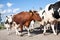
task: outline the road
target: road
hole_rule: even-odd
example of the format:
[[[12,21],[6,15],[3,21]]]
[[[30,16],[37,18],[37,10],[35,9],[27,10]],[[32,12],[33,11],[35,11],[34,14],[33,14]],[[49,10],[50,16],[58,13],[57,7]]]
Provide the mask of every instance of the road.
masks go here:
[[[12,31],[10,35],[9,36],[6,29],[2,30],[0,30],[0,40],[60,40],[60,33],[57,35],[52,34],[54,33],[47,32],[46,35],[43,35],[42,31],[38,30],[40,29],[35,29],[35,31],[31,32],[31,36],[29,36],[27,35],[27,31],[24,31],[23,34],[25,35],[22,36],[16,35],[15,32]]]
[[[41,33],[39,32],[41,31],[36,31],[31,33],[31,36],[27,36],[27,32],[22,32],[25,34],[22,36],[17,35],[13,32],[12,31],[10,35],[8,35],[6,30],[0,30],[0,40],[60,40],[60,33],[57,35],[52,34],[54,33],[46,33],[46,35],[44,35]]]

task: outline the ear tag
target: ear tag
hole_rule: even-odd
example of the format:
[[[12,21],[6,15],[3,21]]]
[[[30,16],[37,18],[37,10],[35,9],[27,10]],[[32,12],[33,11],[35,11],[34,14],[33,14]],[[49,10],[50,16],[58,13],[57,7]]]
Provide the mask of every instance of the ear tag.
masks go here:
[[[32,14],[31,12],[30,14]]]

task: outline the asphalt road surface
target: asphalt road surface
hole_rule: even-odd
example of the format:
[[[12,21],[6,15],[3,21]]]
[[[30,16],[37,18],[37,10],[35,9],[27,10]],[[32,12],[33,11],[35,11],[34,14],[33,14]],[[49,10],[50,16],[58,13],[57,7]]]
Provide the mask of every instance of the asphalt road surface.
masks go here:
[[[30,37],[29,35],[28,37],[27,32],[26,33],[25,31],[23,36],[19,36],[17,35],[13,32],[12,34],[8,35],[6,30],[0,30],[0,40],[60,40],[60,33],[57,35],[52,34],[54,33],[46,33],[46,35],[41,34],[43,33],[38,33],[41,31],[35,31],[33,34],[32,32]]]
[[[8,33],[6,29],[2,30],[0,30],[0,40],[60,40],[60,33],[57,35],[52,34],[54,33],[48,32],[47,31],[46,35],[43,35],[43,31],[38,30],[40,29],[35,29],[35,31],[31,32],[31,36],[29,36],[27,35],[27,31],[25,31],[23,32],[23,36],[16,35],[14,31],[13,30],[9,36]],[[37,26],[36,24],[35,26]]]

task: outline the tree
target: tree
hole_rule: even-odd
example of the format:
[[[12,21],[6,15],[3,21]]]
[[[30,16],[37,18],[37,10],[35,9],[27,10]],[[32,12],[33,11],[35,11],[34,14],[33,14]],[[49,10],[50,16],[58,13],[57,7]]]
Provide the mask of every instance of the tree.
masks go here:
[[[1,23],[2,19],[1,16],[1,12],[0,14],[0,25]]]

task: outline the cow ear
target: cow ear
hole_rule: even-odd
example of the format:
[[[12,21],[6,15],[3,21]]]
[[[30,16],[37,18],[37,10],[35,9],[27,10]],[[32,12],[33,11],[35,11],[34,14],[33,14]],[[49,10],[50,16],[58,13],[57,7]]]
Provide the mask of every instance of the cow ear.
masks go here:
[[[7,16],[6,15],[6,17],[7,17]]]
[[[37,11],[34,11],[35,14]]]
[[[12,16],[11,14],[10,16]]]
[[[32,13],[32,10],[29,10],[30,13]]]

